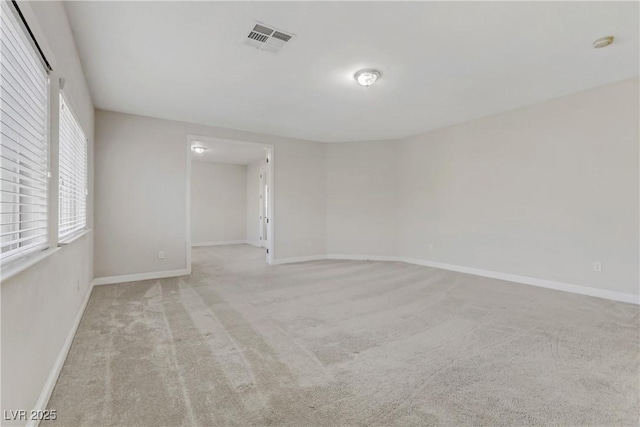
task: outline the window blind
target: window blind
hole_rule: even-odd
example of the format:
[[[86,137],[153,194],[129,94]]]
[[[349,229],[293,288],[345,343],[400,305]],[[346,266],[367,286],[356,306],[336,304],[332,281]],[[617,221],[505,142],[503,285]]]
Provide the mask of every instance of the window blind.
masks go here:
[[[0,83],[0,263],[4,265],[30,253],[45,249],[48,245],[47,192],[48,170],[48,75],[31,41],[30,37],[18,21],[8,1],[1,1],[0,18],[1,45],[0,54],[1,65]]]
[[[87,166],[87,143],[85,135],[69,106],[63,94],[60,94],[59,155],[59,234],[60,241],[70,237],[86,228]]]

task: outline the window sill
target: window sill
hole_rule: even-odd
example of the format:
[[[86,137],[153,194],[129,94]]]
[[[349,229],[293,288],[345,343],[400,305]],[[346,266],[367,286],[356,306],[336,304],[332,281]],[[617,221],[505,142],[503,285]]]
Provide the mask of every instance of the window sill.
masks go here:
[[[66,246],[83,237],[90,233],[93,229],[87,229],[80,232],[78,233],[68,237],[61,241],[59,241],[58,245],[59,247]]]
[[[3,282],[19,274],[52,255],[56,252],[60,250],[62,246],[66,246],[83,237],[90,233],[92,229],[87,229],[66,239],[58,244],[58,247],[46,249],[37,253],[31,254],[4,267],[0,268],[0,281]]]
[[[55,248],[49,248],[37,253],[32,254],[14,262],[7,266],[1,268],[0,275],[0,282],[4,282],[9,279],[19,274],[52,255],[61,249],[57,247]]]

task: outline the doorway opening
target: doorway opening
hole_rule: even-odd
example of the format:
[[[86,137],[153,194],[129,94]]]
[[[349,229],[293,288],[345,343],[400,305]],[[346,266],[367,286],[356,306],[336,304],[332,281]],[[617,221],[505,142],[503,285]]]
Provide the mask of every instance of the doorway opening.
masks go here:
[[[275,236],[274,217],[274,145],[240,141],[197,135],[187,135],[187,266],[191,269],[193,248],[208,246],[252,245],[255,249],[242,249],[236,246],[237,250],[251,253],[255,263],[257,247],[264,251],[264,259],[267,264],[272,264],[274,259]]]

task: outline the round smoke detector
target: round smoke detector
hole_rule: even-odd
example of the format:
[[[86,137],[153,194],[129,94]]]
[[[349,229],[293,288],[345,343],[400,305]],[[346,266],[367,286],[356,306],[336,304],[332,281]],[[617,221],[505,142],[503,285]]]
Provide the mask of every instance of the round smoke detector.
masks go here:
[[[599,39],[593,42],[593,47],[596,48],[603,48],[608,46],[612,44],[614,40],[614,36],[607,36]]]

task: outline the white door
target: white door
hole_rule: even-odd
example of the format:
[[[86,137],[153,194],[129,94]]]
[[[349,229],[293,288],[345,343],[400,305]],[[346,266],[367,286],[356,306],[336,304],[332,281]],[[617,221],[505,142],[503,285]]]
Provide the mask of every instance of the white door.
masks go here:
[[[260,210],[259,223],[259,233],[261,246],[266,248],[269,236],[268,235],[268,227],[269,219],[268,204],[269,196],[267,176],[267,168],[265,166],[260,169],[259,176],[259,184],[260,188],[259,195]]]

